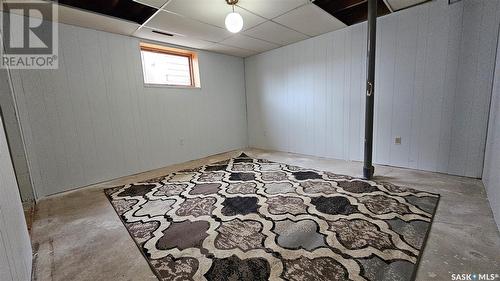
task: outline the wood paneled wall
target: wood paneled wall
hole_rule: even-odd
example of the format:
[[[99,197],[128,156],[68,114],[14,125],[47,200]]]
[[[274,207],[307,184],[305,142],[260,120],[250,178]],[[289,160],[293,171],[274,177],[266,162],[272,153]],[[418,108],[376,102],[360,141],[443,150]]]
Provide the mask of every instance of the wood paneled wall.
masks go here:
[[[0,120],[0,189],[1,193],[0,198],[0,280],[5,281],[27,281],[31,280],[32,257],[31,246],[18,188],[7,143],[2,120]]]
[[[11,86],[7,69],[0,69],[0,107],[2,112],[6,135],[11,151],[10,151],[13,161],[16,176],[22,200],[27,205],[33,204],[34,198],[33,188],[32,188],[26,155],[25,149],[23,142],[16,111],[14,98],[12,94]]]
[[[489,200],[497,225],[500,231],[500,149],[500,44],[497,50],[497,52],[494,83],[492,100],[490,110],[489,125],[485,159],[483,177],[483,182],[486,188]]]
[[[89,29],[59,24],[59,70],[17,70],[12,73],[15,94],[35,191],[38,198],[48,195],[122,176],[128,175],[247,146],[246,131],[246,114],[244,80],[244,61],[240,58],[199,51],[201,89],[180,89],[160,87],[144,87],[138,39]]]
[[[482,172],[487,123],[500,14],[500,0],[465,0],[449,6],[446,0],[437,0],[380,18],[378,23],[374,149],[374,159],[376,163],[480,178]],[[245,60],[249,139],[250,146],[348,160],[363,160],[366,35],[366,24],[363,23],[254,56]],[[394,139],[402,136],[402,145],[396,145]]]

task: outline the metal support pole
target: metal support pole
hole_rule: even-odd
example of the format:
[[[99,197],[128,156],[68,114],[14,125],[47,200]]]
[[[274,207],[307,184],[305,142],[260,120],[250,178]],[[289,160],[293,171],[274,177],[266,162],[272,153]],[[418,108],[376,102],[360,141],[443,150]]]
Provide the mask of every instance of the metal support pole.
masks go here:
[[[368,0],[368,19],[367,26],[368,24],[367,49],[367,73],[366,96],[365,121],[365,130],[364,153],[364,160],[363,175],[365,179],[372,179],[374,172],[374,168],[372,164],[373,140],[373,130],[374,108],[375,72],[375,59],[376,37],[377,6],[377,0]]]

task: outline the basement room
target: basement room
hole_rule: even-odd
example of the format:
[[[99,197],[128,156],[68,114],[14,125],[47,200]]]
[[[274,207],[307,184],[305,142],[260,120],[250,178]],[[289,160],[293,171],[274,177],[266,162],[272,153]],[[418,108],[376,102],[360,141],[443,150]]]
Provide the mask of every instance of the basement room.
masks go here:
[[[413,281],[500,280],[500,0],[0,0],[0,281]]]

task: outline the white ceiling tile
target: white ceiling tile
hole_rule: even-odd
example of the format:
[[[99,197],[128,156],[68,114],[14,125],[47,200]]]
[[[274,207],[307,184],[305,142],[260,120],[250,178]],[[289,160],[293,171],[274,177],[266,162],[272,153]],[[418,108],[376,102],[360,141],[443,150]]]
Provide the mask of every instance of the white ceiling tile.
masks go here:
[[[346,25],[342,22],[315,5],[311,4],[302,6],[272,20],[306,34],[310,36],[314,36],[346,27]]]
[[[123,20],[118,19],[113,17],[106,16],[78,9],[72,8],[62,5],[58,5],[58,22],[77,26],[99,30],[114,33],[127,35],[131,35],[139,26],[138,24]]]
[[[259,52],[263,52],[269,50],[279,47],[278,45],[257,39],[253,38],[241,34],[237,34],[219,43],[229,46],[236,47]]]
[[[165,11],[159,11],[150,21],[146,23],[146,26],[155,29],[171,33],[175,33],[194,38],[214,42],[218,42],[229,37],[233,34],[224,29],[190,19],[186,17]]]
[[[402,9],[419,4],[429,1],[430,0],[387,0],[385,1],[389,4],[393,11],[401,10]]]
[[[293,43],[302,40],[309,38],[305,35],[284,27],[274,22],[268,21],[249,30],[243,33],[252,37],[275,43],[276,44],[285,45]]]
[[[269,19],[279,16],[287,12],[300,6],[308,3],[308,0],[239,0],[237,5],[254,13]]]
[[[225,28],[225,16],[233,10],[224,0],[172,0],[165,8],[166,10],[200,21],[224,28]],[[244,22],[243,30],[245,30],[265,21],[265,19],[252,13],[238,7],[235,7],[235,11],[241,14]]]
[[[151,7],[158,8],[159,8],[165,4],[168,0],[134,0],[132,1],[137,2]]]
[[[136,37],[144,39],[156,41],[171,44],[188,47],[193,48],[202,49],[214,44],[211,42],[205,41],[188,37],[178,36],[175,35],[172,37],[156,33],[155,34],[151,28],[143,27],[133,34]]]
[[[216,43],[204,49],[206,50],[235,56],[242,57],[247,57],[259,53],[254,51],[238,48],[237,48]]]

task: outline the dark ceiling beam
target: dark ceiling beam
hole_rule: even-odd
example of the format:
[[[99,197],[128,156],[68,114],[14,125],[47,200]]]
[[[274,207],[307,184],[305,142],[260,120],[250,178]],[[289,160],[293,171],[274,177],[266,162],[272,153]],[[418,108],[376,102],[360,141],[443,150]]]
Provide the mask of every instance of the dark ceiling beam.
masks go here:
[[[367,0],[317,0],[313,3],[318,6],[347,25],[351,25],[362,22],[367,20],[368,3]],[[388,8],[383,0],[377,0],[377,16],[382,16],[391,13],[390,9]]]
[[[340,11],[354,7],[363,3],[366,3],[367,0],[316,0],[314,3],[324,9],[327,10],[332,13],[340,12]]]
[[[158,10],[156,9],[131,0],[58,0],[53,2],[71,7],[89,11],[130,21],[140,24],[144,23],[148,19]]]

